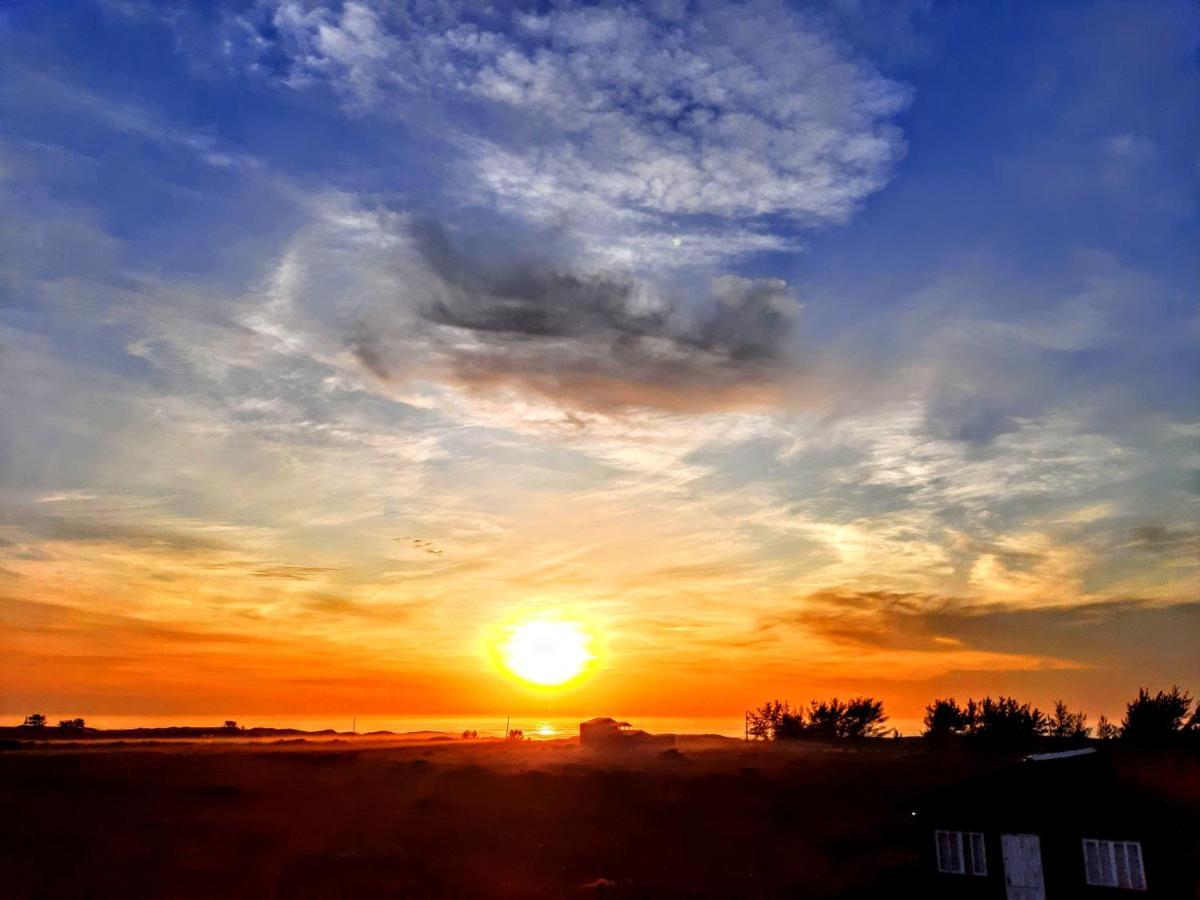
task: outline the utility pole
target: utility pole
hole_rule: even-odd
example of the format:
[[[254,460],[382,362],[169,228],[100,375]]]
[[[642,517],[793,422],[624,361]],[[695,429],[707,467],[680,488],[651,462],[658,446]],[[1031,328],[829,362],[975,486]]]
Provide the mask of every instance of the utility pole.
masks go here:
[[[352,734],[357,734],[357,728],[356,726],[357,720],[355,716],[353,719],[352,730]]]
[[[510,728],[511,716],[506,718],[506,723],[505,732],[504,736],[507,741],[510,733]]]

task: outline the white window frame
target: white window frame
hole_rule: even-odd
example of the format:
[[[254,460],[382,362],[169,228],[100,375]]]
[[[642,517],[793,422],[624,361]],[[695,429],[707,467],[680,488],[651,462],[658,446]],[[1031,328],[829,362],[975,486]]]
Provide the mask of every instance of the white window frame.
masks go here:
[[[1148,890],[1145,875],[1141,842],[1083,838],[1082,842],[1085,880],[1088,885],[1111,887],[1129,890],[1144,891]]]
[[[938,871],[943,873],[987,876],[986,853],[986,846],[983,833],[942,830],[935,830],[935,849]],[[943,839],[947,853],[943,855]]]
[[[967,844],[970,848],[970,870],[968,874],[979,876],[987,876],[987,864],[986,845],[983,833],[967,832],[965,836]]]

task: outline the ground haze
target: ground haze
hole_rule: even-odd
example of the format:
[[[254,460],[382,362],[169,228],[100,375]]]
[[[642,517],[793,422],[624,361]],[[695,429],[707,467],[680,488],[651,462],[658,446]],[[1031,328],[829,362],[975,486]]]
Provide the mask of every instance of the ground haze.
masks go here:
[[[533,742],[288,738],[257,742],[67,743],[12,749],[0,756],[0,796],[11,814],[0,827],[0,860],[10,897],[236,897],[561,897],[565,896],[678,897],[871,896],[875,886],[913,877],[916,854],[908,820],[912,800],[930,788],[1000,761],[992,757],[951,756],[933,766],[921,741],[877,741],[856,750],[750,744],[725,739],[681,738],[677,752],[597,755],[570,741]]]

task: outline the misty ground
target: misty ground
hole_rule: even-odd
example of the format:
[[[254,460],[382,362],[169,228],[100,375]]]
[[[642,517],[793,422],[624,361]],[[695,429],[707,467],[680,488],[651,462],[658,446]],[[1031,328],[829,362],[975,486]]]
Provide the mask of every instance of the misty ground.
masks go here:
[[[876,896],[880,887],[912,882],[917,857],[909,810],[922,793],[1002,762],[1000,758],[961,754],[932,757],[920,741],[879,741],[854,751],[807,746],[750,745],[719,739],[681,739],[678,753],[596,754],[567,741],[513,743],[411,740],[285,741],[24,745],[0,753],[0,869],[5,897],[288,897],[789,897]]]

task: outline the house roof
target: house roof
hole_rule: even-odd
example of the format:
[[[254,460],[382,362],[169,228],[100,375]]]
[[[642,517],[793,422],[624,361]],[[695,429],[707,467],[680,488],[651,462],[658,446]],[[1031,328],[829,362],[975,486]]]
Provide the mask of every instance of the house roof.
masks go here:
[[[582,722],[581,725],[595,725],[610,724],[618,726],[628,726],[631,724],[627,722],[618,721],[610,717],[598,717]]]
[[[913,813],[943,823],[958,822],[967,826],[1029,828],[1031,820],[1043,824],[1102,826],[1109,822],[1127,825],[1131,820],[1160,822],[1193,831],[1200,829],[1200,761],[1186,753],[1141,753],[1107,748],[1099,752],[1081,753],[1074,752],[1034,754],[1021,761],[931,793]]]
[[[1030,762],[1040,762],[1072,758],[1082,756],[1093,754],[1097,752],[1096,747],[1085,748],[1059,752],[1037,753],[1025,757],[1025,761]]]

